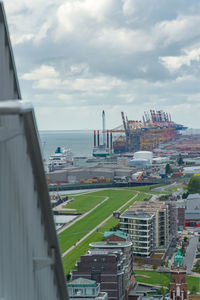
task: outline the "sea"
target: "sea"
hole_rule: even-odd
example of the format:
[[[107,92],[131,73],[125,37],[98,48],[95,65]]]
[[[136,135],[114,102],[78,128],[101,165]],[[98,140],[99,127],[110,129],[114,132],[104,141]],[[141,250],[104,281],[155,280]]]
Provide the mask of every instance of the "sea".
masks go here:
[[[54,153],[57,147],[62,147],[67,148],[71,150],[73,154],[73,156],[85,156],[90,157],[92,156],[93,144],[93,130],[71,130],[69,131],[39,131],[40,142],[42,155],[45,160],[48,161],[49,156]]]

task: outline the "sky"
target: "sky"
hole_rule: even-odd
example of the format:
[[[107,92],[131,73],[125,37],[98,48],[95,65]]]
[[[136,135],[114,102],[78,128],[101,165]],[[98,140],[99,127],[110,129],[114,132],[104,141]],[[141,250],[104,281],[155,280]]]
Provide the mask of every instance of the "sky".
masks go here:
[[[200,29],[200,1],[194,0],[66,0],[4,0],[5,7],[17,69],[23,99],[32,101],[35,109],[39,130],[64,130],[97,129],[101,128],[101,115],[104,108],[106,116],[106,128],[111,129],[121,124],[121,110],[132,120],[141,120],[144,111],[152,109],[165,111],[171,114],[173,120],[189,127],[200,128]]]

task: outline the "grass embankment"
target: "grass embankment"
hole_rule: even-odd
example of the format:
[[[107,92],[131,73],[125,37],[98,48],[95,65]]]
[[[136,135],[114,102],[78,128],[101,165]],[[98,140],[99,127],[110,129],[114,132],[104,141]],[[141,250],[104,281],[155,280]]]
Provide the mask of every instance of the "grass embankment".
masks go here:
[[[103,196],[99,196],[95,194],[98,192],[93,192],[95,193],[91,193],[77,196],[75,194],[72,198],[70,195],[70,199],[73,198],[74,198],[74,200],[66,205],[65,208],[66,209],[74,209],[79,213],[83,213],[88,211],[94,207],[99,203],[103,201],[106,198]]]
[[[147,186],[139,186],[129,187],[126,189],[133,190],[149,194],[155,195],[166,194],[164,193],[168,194],[170,193],[166,191],[162,192],[154,191],[153,189],[157,188],[158,187],[165,186],[163,185],[149,185]]]
[[[59,241],[62,254],[63,253],[72,246],[94,228],[110,215],[116,210],[124,204],[137,193],[133,191],[117,190],[110,189],[112,190],[107,190],[96,192],[95,195],[105,197],[103,198],[109,197],[109,199],[101,205],[95,209],[92,213],[89,214],[61,233],[59,235]],[[83,201],[87,201],[86,199]]]
[[[67,274],[74,268],[76,262],[80,257],[80,256],[85,254],[88,249],[91,242],[95,242],[100,241],[103,239],[104,232],[110,230],[114,227],[119,223],[119,220],[112,217],[111,219],[110,219],[104,224],[100,227],[99,228],[98,232],[94,232],[74,249],[63,258],[63,262],[66,275]],[[136,201],[141,201],[147,198],[147,194],[141,193],[140,194],[122,209],[121,211],[124,211]],[[117,190],[113,191],[115,192],[113,196],[120,193],[119,197],[126,196],[126,198],[125,202],[126,202],[136,194],[136,193],[131,192],[131,194],[127,193],[124,196],[124,189],[122,190]],[[121,205],[121,202],[119,206],[118,204],[118,209]],[[105,214],[104,216],[104,220],[106,218]],[[114,209],[112,207],[112,213]],[[105,191],[103,192],[109,192],[107,191],[109,190]],[[105,195],[108,196],[108,194]],[[94,225],[93,228],[95,227]]]
[[[74,249],[64,257],[63,256],[63,260],[64,270],[66,274],[70,274],[69,273],[74,267],[78,259],[79,261],[80,257],[80,256],[84,255],[87,251],[89,248],[89,244],[92,242],[97,242],[102,240],[105,231],[108,231],[119,223],[119,219],[118,221],[117,219],[112,217],[109,221],[107,221],[104,225],[100,227],[98,232],[95,232],[93,233],[81,243]]]
[[[155,285],[159,285],[164,287],[168,287],[170,283],[170,276],[172,276],[168,273],[161,273],[153,271],[149,271],[135,270],[135,277],[137,281],[141,283],[145,283]],[[195,277],[189,276],[187,276],[187,280],[188,290],[191,290],[194,285],[198,291],[200,291],[199,286],[199,279]]]

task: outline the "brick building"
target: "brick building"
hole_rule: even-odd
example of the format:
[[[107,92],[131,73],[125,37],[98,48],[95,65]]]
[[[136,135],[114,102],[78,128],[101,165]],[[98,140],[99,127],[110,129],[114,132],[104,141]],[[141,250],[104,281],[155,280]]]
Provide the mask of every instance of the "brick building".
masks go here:
[[[173,267],[172,265],[171,269],[171,273],[170,292],[170,300],[186,300],[188,299],[187,292],[186,273],[186,268],[184,265],[184,261],[183,256],[180,251],[179,248],[176,255],[175,255]]]
[[[93,280],[100,284],[102,292],[107,292],[109,299],[118,300],[124,300],[128,298],[128,293],[130,288],[133,287],[136,282],[132,274],[133,265],[132,250],[131,251],[132,243],[130,242],[99,242],[95,243],[91,243],[90,246],[93,248],[88,250],[87,254],[83,255],[80,260],[77,264],[76,269],[72,271],[72,280],[76,279],[80,277]]]

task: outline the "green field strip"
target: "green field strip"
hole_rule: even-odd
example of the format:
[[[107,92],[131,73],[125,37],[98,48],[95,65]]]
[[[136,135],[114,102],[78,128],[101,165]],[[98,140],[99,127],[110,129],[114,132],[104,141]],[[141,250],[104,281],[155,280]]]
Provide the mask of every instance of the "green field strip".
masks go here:
[[[72,197],[75,199],[64,207],[64,208],[69,209],[77,209],[75,210],[79,213],[83,213],[88,211],[104,200],[106,198],[103,196],[98,196],[94,194],[96,193],[92,193],[92,195],[90,194],[88,194],[76,196]]]
[[[62,254],[64,252],[72,246],[79,240],[83,237],[90,231],[99,224],[116,210],[118,209],[131,198],[136,194],[132,191],[110,190],[96,192],[100,196],[109,197],[109,199],[97,208],[91,213],[86,216],[61,233],[58,235],[61,250]]]
[[[160,285],[164,287],[168,287],[170,283],[170,281],[171,275],[168,273],[161,273],[153,271],[148,271],[136,270],[134,271],[136,280],[141,283],[145,283],[155,285]],[[187,280],[188,290],[191,290],[194,285],[197,289],[197,291],[200,291],[199,286],[199,280],[197,277],[187,276]],[[144,275],[146,277],[143,277]],[[141,276],[142,274],[143,276]]]
[[[83,241],[83,242],[76,246],[76,248],[71,251],[67,255],[63,257],[63,261],[64,269],[66,274],[69,274],[70,270],[72,270],[74,267],[76,263],[76,261],[80,259],[80,256],[84,255],[87,251],[89,248],[89,244],[92,242],[97,242],[102,240],[103,236],[105,231],[109,231],[110,230],[119,223],[119,220],[113,217],[100,227],[98,232],[95,232],[93,233]]]

